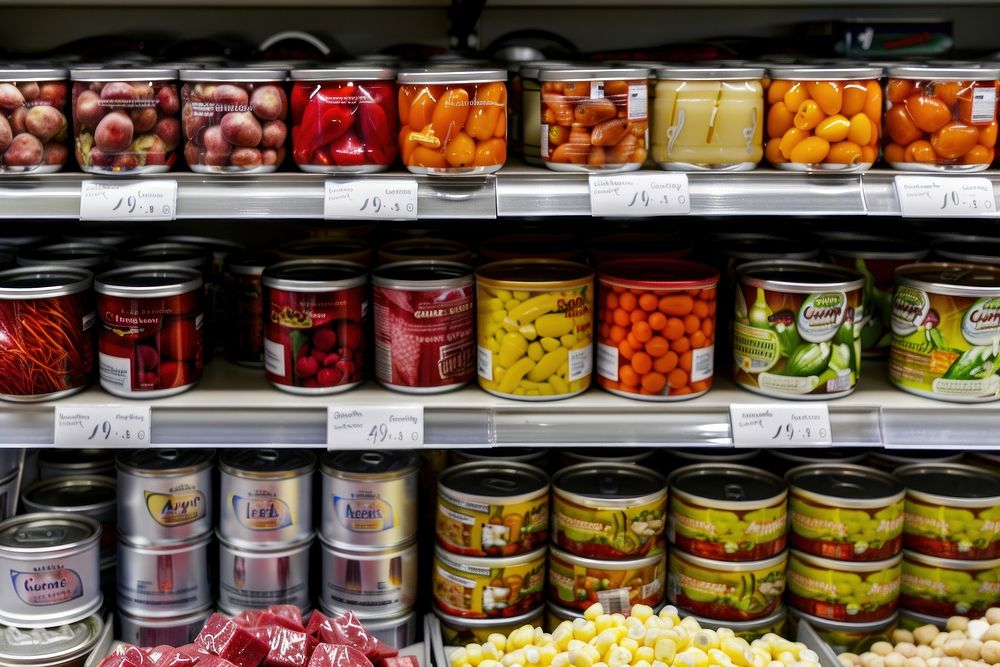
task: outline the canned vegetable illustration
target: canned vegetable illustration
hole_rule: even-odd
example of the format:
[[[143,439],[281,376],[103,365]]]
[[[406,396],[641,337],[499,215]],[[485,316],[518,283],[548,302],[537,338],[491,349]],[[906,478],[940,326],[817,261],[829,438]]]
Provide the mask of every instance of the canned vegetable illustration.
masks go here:
[[[944,559],[904,550],[903,555],[900,606],[905,610],[945,618],[953,615],[980,616],[988,609],[1000,603],[1000,559],[980,560],[975,561]]]
[[[810,615],[837,621],[873,622],[887,619],[895,613],[900,591],[901,566],[902,556],[898,554],[893,558],[881,561],[835,561],[791,550],[789,554],[787,578],[787,604]]]
[[[721,621],[706,618],[684,612],[680,613],[683,619],[690,616],[697,620],[700,627],[717,631],[723,627],[732,630],[735,636],[750,642],[761,638],[765,635],[771,633],[782,636],[795,636],[786,634],[787,618],[790,612],[785,606],[779,606],[777,610],[770,616],[755,621]]]
[[[545,612],[545,608],[539,608],[519,616],[500,618],[468,618],[444,613],[438,608],[434,608],[434,614],[440,619],[442,636],[445,646],[463,646],[470,643],[486,643],[492,634],[497,633],[508,635],[521,626],[528,624],[539,627]]]
[[[663,602],[665,594],[666,572],[666,552],[634,560],[599,560],[578,557],[552,548],[549,555],[548,588],[548,599],[558,605],[583,612],[593,603],[600,602],[606,613],[619,613],[628,614],[634,604],[643,604],[654,607]]]
[[[744,562],[715,561],[687,554],[677,549],[671,549],[669,561],[667,595],[670,602],[680,608],[708,618],[741,621],[757,620],[772,615],[780,606],[785,587],[786,552],[765,560]]]
[[[521,616],[544,605],[546,547],[541,547],[530,553],[501,558],[477,558],[448,553],[439,546],[436,550],[432,576],[433,600],[442,611],[455,616],[477,618]]]

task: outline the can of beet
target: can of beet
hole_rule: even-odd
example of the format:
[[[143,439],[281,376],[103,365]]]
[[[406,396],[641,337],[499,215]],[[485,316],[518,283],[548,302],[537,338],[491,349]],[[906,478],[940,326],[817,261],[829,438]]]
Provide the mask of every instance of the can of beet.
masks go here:
[[[458,388],[472,380],[475,375],[473,320],[474,277],[472,267],[454,262],[417,260],[391,263],[378,268],[372,273],[375,338],[375,378],[390,389],[408,393],[440,393]]]
[[[271,262],[265,256],[252,253],[243,253],[236,257],[228,258],[223,270],[223,294],[225,317],[222,323],[226,356],[230,361],[245,366],[260,367],[264,365],[264,327],[262,273]]]
[[[368,314],[367,269],[361,264],[336,260],[307,259],[282,262],[270,267],[263,272],[265,326],[264,349],[267,379],[278,388],[295,394],[330,394],[348,390],[364,380],[365,331]]]

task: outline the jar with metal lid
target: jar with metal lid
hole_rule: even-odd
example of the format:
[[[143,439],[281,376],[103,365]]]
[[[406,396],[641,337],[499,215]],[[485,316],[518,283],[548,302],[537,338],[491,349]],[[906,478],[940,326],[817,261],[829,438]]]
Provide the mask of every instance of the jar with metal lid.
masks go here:
[[[858,172],[868,170],[878,157],[882,112],[882,91],[879,81],[882,71],[879,67],[776,67],[768,70],[770,81],[766,90],[767,107],[765,157],[774,167],[785,170]]]
[[[61,170],[69,156],[66,144],[68,128],[66,103],[68,97],[67,70],[54,67],[26,67],[12,65],[0,67],[0,174],[51,173]]]
[[[400,71],[398,75],[400,132],[399,139],[403,163],[411,173],[448,175],[495,173],[505,163],[507,154],[507,71],[499,69],[469,69],[450,67],[436,67],[428,69]]]
[[[973,172],[987,169],[994,160],[997,135],[997,88],[1000,81],[1000,69],[988,67],[944,67],[898,66],[889,68],[885,94],[886,98],[884,151],[885,159],[895,170],[929,172],[951,171]]]
[[[105,629],[105,624],[100,614],[95,614],[79,621],[61,625],[56,632],[51,628],[40,628],[30,629],[0,626],[0,664],[16,667],[83,667],[88,658],[95,650]]]
[[[111,263],[113,251],[111,247],[87,243],[73,243],[65,242],[30,248],[25,248],[16,254],[16,265],[23,266],[56,265],[83,268],[95,273],[108,268]]]

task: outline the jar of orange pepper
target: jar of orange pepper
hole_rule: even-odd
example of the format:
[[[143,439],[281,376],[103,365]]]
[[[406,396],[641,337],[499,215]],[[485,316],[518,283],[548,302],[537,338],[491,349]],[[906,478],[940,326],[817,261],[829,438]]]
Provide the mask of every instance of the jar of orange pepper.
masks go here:
[[[692,398],[707,392],[712,385],[717,293],[719,273],[711,267],[690,261],[663,259],[627,259],[608,262],[602,266],[598,278],[598,335],[597,368],[599,385],[610,392],[632,398],[654,401],[668,401]]]
[[[997,117],[997,91],[1000,69],[976,68],[898,66],[890,68],[886,91],[886,105],[884,157],[894,169],[909,171],[979,171],[987,169],[994,159],[998,128]]]
[[[410,172],[421,174],[482,174],[497,171],[505,162],[507,153],[506,118],[507,92],[506,88],[507,72],[501,69],[467,70],[440,67],[431,69],[402,71],[398,76],[399,90],[398,104],[401,129],[399,139],[403,163]]]

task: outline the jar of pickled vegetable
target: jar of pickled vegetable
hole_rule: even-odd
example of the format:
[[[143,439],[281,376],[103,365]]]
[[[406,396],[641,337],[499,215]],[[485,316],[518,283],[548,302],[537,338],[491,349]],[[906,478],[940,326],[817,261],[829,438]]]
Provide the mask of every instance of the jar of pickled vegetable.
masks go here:
[[[292,152],[295,162],[302,171],[317,173],[366,173],[384,171],[392,165],[398,153],[395,70],[379,67],[343,67],[332,69],[297,69],[291,71]]]
[[[994,159],[998,128],[997,117],[997,91],[1000,69],[961,67],[930,67],[900,66],[890,68],[886,91],[886,105],[884,155],[887,162],[895,169],[909,171],[951,171],[968,172],[986,170]]]
[[[439,67],[432,69],[404,71],[399,73],[398,105],[400,125],[399,141],[404,164],[411,173],[449,175],[494,173],[505,163],[507,151],[506,84],[507,72],[500,69],[469,70]]]
[[[539,77],[541,88],[541,156],[546,167],[558,171],[589,171],[616,172],[638,170],[646,160],[648,140],[648,69],[639,68],[601,69],[566,68],[540,70]]]
[[[872,67],[776,67],[769,70],[770,81],[766,89],[767,108],[765,158],[778,169],[801,171],[829,171],[856,172],[869,169],[877,158],[882,114],[882,91],[878,81],[882,70]]]
[[[723,69],[711,67],[672,67],[657,69],[651,120],[651,139],[653,159],[664,169],[683,170],[712,170],[739,171],[753,169],[763,157],[763,127],[764,109],[762,80],[765,72],[760,68]]]
[[[531,164],[540,166],[544,164],[540,155],[541,145],[541,120],[540,116],[541,98],[541,91],[539,79],[539,72],[544,69],[556,69],[571,66],[571,63],[554,61],[536,61],[522,64],[519,74],[521,86],[521,104],[520,117],[521,129],[519,150],[525,162]]]

